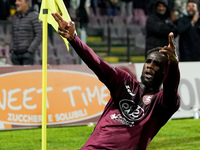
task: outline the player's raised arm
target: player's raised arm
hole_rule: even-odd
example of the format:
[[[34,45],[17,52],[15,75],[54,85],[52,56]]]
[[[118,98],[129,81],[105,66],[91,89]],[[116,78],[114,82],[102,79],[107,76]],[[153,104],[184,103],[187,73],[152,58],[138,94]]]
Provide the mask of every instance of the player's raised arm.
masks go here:
[[[85,63],[98,77],[109,89],[110,86],[110,89],[116,87],[115,84],[118,82],[114,81],[112,83],[111,85],[111,79],[116,75],[116,71],[112,66],[102,59],[97,55],[95,53],[92,49],[80,40],[75,34],[75,23],[71,21],[72,22],[68,22],[63,19],[58,13],[52,13],[52,15],[56,21],[59,25],[58,29],[58,33],[62,36],[67,39],[73,48],[79,56]],[[108,84],[109,82],[109,86]]]
[[[168,37],[169,37],[169,45],[164,47],[159,51],[168,55],[168,58],[171,63],[177,63],[178,62],[178,58],[176,52],[176,48],[174,40],[174,36],[172,32],[171,32]]]

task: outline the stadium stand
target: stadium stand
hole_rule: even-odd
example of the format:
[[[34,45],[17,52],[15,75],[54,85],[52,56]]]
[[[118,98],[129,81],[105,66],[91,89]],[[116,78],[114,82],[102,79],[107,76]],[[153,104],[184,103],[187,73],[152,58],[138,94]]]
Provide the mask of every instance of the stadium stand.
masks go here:
[[[111,63],[128,62],[139,62],[144,61],[144,45],[145,41],[144,22],[146,18],[145,14],[139,9],[133,10],[133,15],[125,18],[121,18],[119,14],[111,20],[108,17],[104,12],[104,15],[98,6],[95,15],[93,11],[92,12],[92,8],[90,8],[88,29],[87,27],[86,31],[87,35],[86,42],[98,55],[106,60]],[[53,36],[54,41],[52,44],[48,38],[48,64],[54,65],[71,64],[75,64],[80,63],[79,57],[72,51],[74,50],[67,51],[66,47],[61,37],[54,31]],[[6,33],[0,21],[0,40],[1,44],[0,51],[0,55],[5,55],[6,60],[6,64],[10,64],[9,51],[9,46],[11,39],[11,35],[12,29],[9,21],[6,25]],[[76,23],[77,31],[79,35],[79,24],[76,19],[76,11],[72,8],[68,8],[69,13],[72,19]],[[36,60],[35,65],[42,65],[42,46],[41,44],[40,49],[36,54]],[[6,42],[8,46],[6,48],[5,44]]]

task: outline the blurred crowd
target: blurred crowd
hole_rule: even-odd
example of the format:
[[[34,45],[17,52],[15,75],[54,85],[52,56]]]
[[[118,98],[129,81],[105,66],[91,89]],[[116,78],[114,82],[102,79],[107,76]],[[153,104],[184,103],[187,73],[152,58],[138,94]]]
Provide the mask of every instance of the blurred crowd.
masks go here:
[[[79,27],[84,33],[87,28],[89,23],[92,22],[92,18],[98,18],[106,15],[106,22],[116,24],[112,21],[117,17],[127,23],[125,24],[132,23],[137,24],[145,28],[145,42],[146,40],[145,49],[146,51],[154,47],[159,46],[165,46],[168,40],[167,36],[170,32],[174,32],[174,36],[178,39],[179,43],[179,53],[180,61],[200,61],[200,50],[198,50],[199,45],[200,41],[200,27],[199,14],[200,0],[135,0],[63,0],[64,3],[69,12],[71,17],[73,21],[79,22]],[[3,24],[2,21],[8,21],[12,22],[14,17],[17,13],[16,6],[17,1],[27,1],[25,0],[0,0],[0,23]],[[41,0],[32,0],[30,6],[33,10],[39,14],[41,4]],[[49,32],[50,38],[52,40],[51,32]],[[97,19],[97,23],[101,21]],[[191,3],[196,6],[190,5]],[[197,11],[198,13],[194,12]]]
[[[123,17],[132,16],[138,17],[138,12],[141,11],[147,16],[151,14],[155,11],[154,6],[157,0],[104,0],[63,0],[64,3],[67,9],[70,9],[72,14],[74,12],[75,10],[75,17],[73,14],[71,15],[76,18],[72,18],[76,20],[80,19],[84,19],[82,21],[87,23],[89,21],[87,16],[88,16],[92,13],[96,15],[98,15],[98,9],[101,16],[106,15],[113,17],[119,15]],[[167,5],[168,8],[170,12],[170,18],[174,21],[178,20],[182,16],[187,14],[186,9],[187,0],[166,0],[168,4]],[[0,20],[10,20],[12,15],[14,15],[16,11],[16,6],[15,4],[16,0],[0,0]],[[39,12],[42,0],[32,0],[32,4],[31,5],[33,9]],[[82,13],[80,13],[84,11],[86,12]],[[199,0],[196,1],[200,2]],[[199,4],[198,7],[200,6]]]

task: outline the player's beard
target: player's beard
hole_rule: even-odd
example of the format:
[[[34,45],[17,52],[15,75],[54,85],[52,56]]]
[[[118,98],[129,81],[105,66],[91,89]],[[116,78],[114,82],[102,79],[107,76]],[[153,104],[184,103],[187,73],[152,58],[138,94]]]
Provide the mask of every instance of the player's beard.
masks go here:
[[[162,83],[163,77],[164,76],[154,77],[154,79],[150,80],[147,81],[147,79],[146,81],[144,76],[141,76],[141,81],[144,86],[145,84],[145,89],[149,89],[153,88],[155,90],[159,89]]]

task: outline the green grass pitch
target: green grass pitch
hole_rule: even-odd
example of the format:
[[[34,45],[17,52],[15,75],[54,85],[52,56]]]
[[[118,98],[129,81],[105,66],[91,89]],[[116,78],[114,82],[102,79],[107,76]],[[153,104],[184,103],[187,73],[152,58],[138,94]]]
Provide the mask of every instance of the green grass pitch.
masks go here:
[[[195,120],[193,119],[179,119],[177,120],[172,120],[167,123],[160,131],[155,137],[150,144],[148,150],[200,150],[200,119]],[[47,150],[76,150],[80,149],[83,144],[84,144],[91,134],[94,128],[95,127],[80,126],[75,127],[65,127],[51,128],[47,128]],[[41,150],[42,134],[41,135],[42,129],[27,129],[25,130],[1,131],[0,132],[0,150]]]

